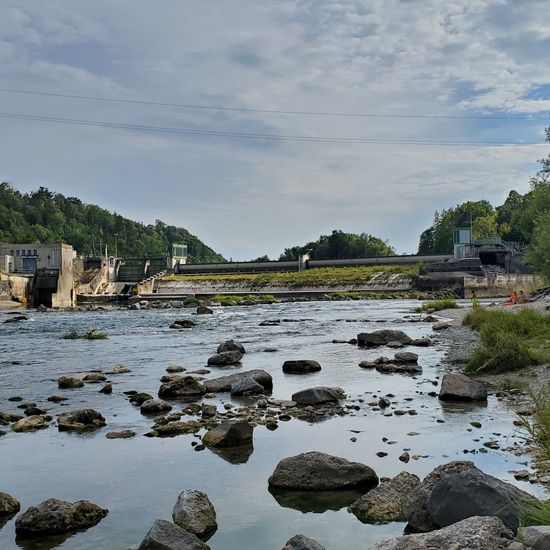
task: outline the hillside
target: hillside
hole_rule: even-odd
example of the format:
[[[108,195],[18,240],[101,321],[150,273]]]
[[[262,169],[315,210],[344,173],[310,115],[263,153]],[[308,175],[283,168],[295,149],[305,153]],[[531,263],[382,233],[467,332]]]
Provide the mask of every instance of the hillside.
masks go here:
[[[114,253],[116,243],[119,256],[141,256],[163,254],[168,252],[172,243],[183,243],[188,245],[188,263],[224,261],[223,257],[185,229],[167,225],[157,219],[155,225],[146,225],[133,221],[94,205],[86,204],[74,197],[66,197],[59,193],[54,193],[43,187],[28,194],[20,193],[7,183],[0,183],[0,241],[17,243],[30,242],[53,242],[62,241],[72,245],[79,254],[92,254],[99,251],[100,243],[108,245],[110,251]]]

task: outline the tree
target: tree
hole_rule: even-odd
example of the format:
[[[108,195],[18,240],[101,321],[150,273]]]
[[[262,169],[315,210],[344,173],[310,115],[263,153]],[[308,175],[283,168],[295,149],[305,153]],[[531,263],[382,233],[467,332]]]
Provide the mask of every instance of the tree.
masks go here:
[[[536,272],[542,275],[550,282],[550,210],[539,215],[535,222],[533,232],[533,239],[527,251],[526,258],[529,263],[533,266]]]

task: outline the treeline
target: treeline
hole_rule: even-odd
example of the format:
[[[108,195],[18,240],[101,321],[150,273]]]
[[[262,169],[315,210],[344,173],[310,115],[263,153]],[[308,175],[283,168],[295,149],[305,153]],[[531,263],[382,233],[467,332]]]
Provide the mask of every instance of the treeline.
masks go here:
[[[447,254],[453,252],[453,230],[458,227],[472,227],[472,238],[478,239],[499,237],[507,241],[516,241],[527,246],[527,261],[540,273],[544,275],[550,280],[550,155],[538,161],[541,167],[536,176],[531,179],[529,192],[522,194],[512,190],[502,205],[494,207],[487,201],[466,202],[435,214],[433,224],[420,235],[418,254]],[[546,139],[550,144],[550,128],[546,128]]]
[[[157,219],[155,225],[146,225],[133,221],[94,205],[86,204],[74,197],[66,197],[59,193],[54,193],[43,187],[27,194],[21,193],[5,182],[0,184],[0,242],[27,243],[64,242],[72,245],[79,254],[88,255],[100,252],[100,245],[108,244],[109,253],[114,254],[116,245],[119,256],[129,257],[134,256],[163,255],[170,251],[172,243],[182,243],[188,245],[188,261],[191,263],[224,261],[223,257],[185,229],[167,225]]]
[[[339,230],[334,230],[331,235],[323,235],[316,241],[307,243],[302,246],[295,246],[290,248],[286,248],[279,258],[280,261],[288,261],[297,260],[300,255],[308,253],[311,259],[317,260],[340,259],[348,259],[368,257],[387,256],[395,254],[395,250],[385,241],[366,233],[359,234],[345,233]]]

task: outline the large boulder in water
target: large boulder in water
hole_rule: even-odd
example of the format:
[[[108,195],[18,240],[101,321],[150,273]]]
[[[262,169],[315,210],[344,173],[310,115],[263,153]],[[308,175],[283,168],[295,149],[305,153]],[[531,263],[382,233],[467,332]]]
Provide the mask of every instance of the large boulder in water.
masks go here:
[[[158,414],[172,410],[172,406],[164,400],[158,399],[149,399],[144,401],[141,405],[140,409],[141,413],[153,415]]]
[[[477,470],[472,470],[454,474],[446,476],[437,483],[431,492],[428,502],[427,510],[433,522],[442,528],[472,516],[494,516],[500,518],[506,527],[515,532],[519,525],[522,507],[526,504],[536,504],[536,499],[527,493],[510,484]]]
[[[204,381],[204,386],[207,392],[230,392],[232,384],[245,378],[251,377],[265,389],[265,391],[270,392],[273,387],[273,383],[271,375],[263,370],[256,369],[237,373]]]
[[[14,423],[11,427],[14,432],[20,432],[33,431],[45,428],[47,428],[51,419],[50,415],[31,415]]]
[[[385,345],[391,342],[399,342],[403,344],[409,344],[413,341],[407,334],[399,330],[383,329],[368,333],[359,333],[357,336],[357,344],[361,347],[373,347]]]
[[[29,535],[46,535],[67,532],[87,528],[96,524],[108,514],[108,510],[102,508],[88,501],[84,500],[72,503],[51,498],[36,506],[30,508],[16,519],[15,527],[18,534]]]
[[[200,399],[206,392],[205,386],[192,376],[181,376],[175,375],[170,378],[168,382],[162,384],[159,389],[158,396],[164,399],[176,399],[191,400]]]
[[[246,353],[244,346],[239,342],[230,339],[220,344],[217,349],[218,354],[229,351],[237,351],[242,354]]]
[[[484,517],[474,516],[439,530],[429,533],[407,535],[378,543],[374,546],[374,550],[416,550],[439,549],[497,550],[507,550],[513,541],[513,533],[507,529],[498,517]]]
[[[321,452],[312,451],[286,458],[280,461],[268,481],[269,486],[273,488],[296,490],[319,491],[356,488],[357,487],[368,489],[378,485],[378,478],[374,470],[368,466],[357,462],[351,462],[343,458],[326,454]]]
[[[61,376],[58,380],[58,387],[61,389],[68,389],[79,388],[84,386],[84,382],[81,378],[69,376]]]
[[[257,382],[251,377],[246,377],[248,378],[243,378],[235,382],[231,385],[230,391],[231,395],[238,396],[249,394],[261,394],[265,391],[263,386]]]
[[[291,374],[303,374],[320,371],[322,366],[316,361],[312,360],[288,360],[283,363],[282,369],[284,373]]]
[[[536,498],[510,484],[488,475],[477,468],[470,461],[455,461],[437,467],[410,493],[404,507],[405,516],[412,528],[418,531],[429,531],[443,527],[471,516],[498,516],[508,528],[517,528],[521,506],[526,503],[531,504],[536,503]]]
[[[375,488],[359,498],[353,504],[348,507],[348,511],[354,514],[362,523],[384,523],[392,521],[405,521],[404,503],[412,490],[420,483],[420,479],[416,475],[405,472],[401,472],[400,474],[386,482],[383,482]]]
[[[212,536],[217,529],[216,513],[214,508],[207,495],[201,491],[195,490],[186,490],[181,492],[173,509],[172,518],[175,524],[205,541]]]
[[[59,431],[80,431],[93,430],[102,427],[106,425],[105,418],[96,410],[90,408],[86,409],[77,409],[65,412],[58,416],[58,427]]]
[[[295,536],[288,540],[282,550],[325,550],[325,548],[313,539],[307,537],[301,534]]]
[[[439,396],[439,400],[460,401],[485,401],[487,398],[487,391],[484,385],[479,382],[473,380],[467,376],[461,373],[448,373],[443,376]]]
[[[337,387],[329,387],[321,386],[302,390],[293,394],[291,399],[299,405],[313,405],[331,402],[335,402],[346,397],[345,391],[341,388]]]
[[[158,519],[153,525],[141,543],[138,550],[210,550],[209,546],[202,542],[199,538],[176,525],[167,521]]]
[[[253,439],[253,426],[245,421],[223,421],[221,424],[209,431],[203,436],[202,440],[204,444],[214,447],[236,447],[242,445],[251,443]]]
[[[239,363],[243,356],[242,352],[235,350],[231,351],[226,351],[222,352],[210,357],[207,361],[208,365],[215,366],[222,366],[233,365]]]

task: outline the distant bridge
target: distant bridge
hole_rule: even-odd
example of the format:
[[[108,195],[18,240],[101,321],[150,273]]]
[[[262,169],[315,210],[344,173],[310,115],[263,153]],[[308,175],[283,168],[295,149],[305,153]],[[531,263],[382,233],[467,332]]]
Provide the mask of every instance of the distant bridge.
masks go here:
[[[187,264],[177,266],[177,273],[184,275],[199,275],[233,273],[249,274],[267,272],[294,272],[299,271],[299,261],[289,261],[249,262],[236,262],[201,264]],[[303,264],[305,269],[332,267],[354,267],[384,265],[413,265],[420,262],[425,264],[443,262],[453,257],[452,255],[402,255],[398,256],[389,256],[352,259],[322,260],[309,260]]]

